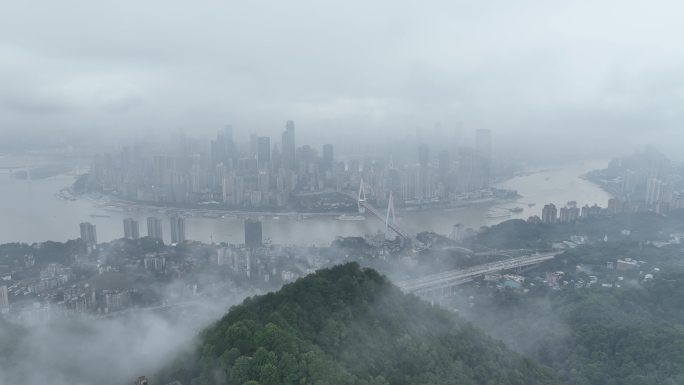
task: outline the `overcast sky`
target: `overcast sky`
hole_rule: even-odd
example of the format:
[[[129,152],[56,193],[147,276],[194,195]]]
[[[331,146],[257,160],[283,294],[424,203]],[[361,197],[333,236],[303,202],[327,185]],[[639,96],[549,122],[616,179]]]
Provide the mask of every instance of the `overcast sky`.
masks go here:
[[[516,137],[536,137],[534,145],[559,141],[578,144],[585,135],[602,142],[617,138],[630,145],[639,143],[672,144],[684,129],[682,103],[684,96],[684,7],[677,1],[534,1],[519,0],[473,1],[302,1],[233,1],[121,0],[117,1],[25,0],[0,3],[0,130],[76,130],[140,135],[167,131],[212,132],[229,122],[246,135],[253,130],[271,134],[281,131],[286,119],[295,119],[301,136],[327,141],[358,132],[376,138],[389,132],[414,133],[418,127],[430,129],[440,120],[445,131],[460,123],[464,129],[491,128],[500,143]]]

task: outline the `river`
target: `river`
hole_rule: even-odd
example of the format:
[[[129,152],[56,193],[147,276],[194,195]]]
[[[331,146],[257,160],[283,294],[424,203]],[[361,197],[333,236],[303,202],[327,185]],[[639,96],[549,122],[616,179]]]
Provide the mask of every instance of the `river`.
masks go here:
[[[153,215],[164,217],[163,228],[165,241],[170,239],[170,227],[166,214],[155,214],[144,208],[131,207],[127,209],[114,210],[98,207],[89,200],[60,200],[54,195],[74,181],[74,176],[62,175],[47,179],[30,181],[11,179],[7,173],[1,173],[0,181],[0,243],[19,242],[65,241],[79,237],[79,223],[87,221],[96,224],[98,241],[109,241],[123,236],[123,219],[129,217],[137,218],[140,222],[141,236],[146,234],[146,216]],[[492,225],[511,218],[526,218],[532,215],[540,215],[543,205],[550,202],[563,206],[567,201],[575,200],[580,205],[595,203],[605,207],[610,195],[594,184],[580,178],[585,172],[606,166],[607,161],[593,161],[573,164],[549,165],[500,183],[496,187],[517,190],[522,198],[487,206],[480,206],[449,210],[411,211],[398,211],[397,225],[412,233],[429,230],[448,235],[454,224],[459,223],[471,228]],[[274,243],[312,245],[328,244],[338,236],[362,235],[384,230],[384,223],[371,217],[363,221],[343,221],[330,217],[316,217],[300,220],[282,216],[277,218],[263,217],[263,236],[272,239]],[[188,239],[206,242],[221,242],[242,243],[244,239],[243,217],[215,218],[193,216],[186,218],[186,235]],[[524,211],[507,217],[489,218],[514,207],[522,207]],[[17,164],[17,160],[9,157],[0,157],[0,167]]]

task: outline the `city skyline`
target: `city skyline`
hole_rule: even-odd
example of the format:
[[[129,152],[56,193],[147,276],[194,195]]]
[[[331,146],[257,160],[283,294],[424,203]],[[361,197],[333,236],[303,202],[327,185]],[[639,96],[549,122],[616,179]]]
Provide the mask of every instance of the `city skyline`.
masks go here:
[[[85,192],[92,191],[115,195],[133,201],[173,204],[210,204],[224,207],[274,210],[298,204],[308,206],[311,202],[296,202],[295,197],[304,193],[338,193],[332,199],[337,211],[345,211],[352,207],[344,195],[354,191],[362,179],[369,184],[370,199],[383,204],[392,192],[400,206],[442,204],[477,196],[484,197],[496,195],[489,190],[494,170],[491,131],[484,129],[475,130],[475,140],[471,148],[456,140],[449,144],[442,143],[442,149],[436,156],[430,144],[423,142],[417,144],[417,156],[373,153],[357,157],[335,158],[335,143],[324,144],[319,151],[306,144],[296,145],[295,122],[287,120],[279,142],[272,142],[270,137],[252,133],[246,146],[235,142],[233,126],[227,125],[216,133],[215,138],[200,140],[182,135],[175,148],[157,149],[151,144],[134,144],[122,147],[118,153],[99,155],[93,161],[90,174],[84,180]],[[318,206],[309,209],[324,211],[331,210]]]
[[[6,2],[0,8],[0,343],[0,384],[272,385],[283,384],[374,385],[476,384],[499,385],[684,385],[684,109],[683,4],[674,0],[569,2],[438,0],[431,2],[358,1],[188,1],[164,0],[103,2],[38,0]]]

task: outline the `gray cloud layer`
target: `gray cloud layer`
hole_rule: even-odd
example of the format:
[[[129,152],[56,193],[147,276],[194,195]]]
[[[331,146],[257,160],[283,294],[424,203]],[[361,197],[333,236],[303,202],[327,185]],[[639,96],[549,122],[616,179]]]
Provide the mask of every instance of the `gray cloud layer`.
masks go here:
[[[448,127],[461,121],[468,128],[490,128],[506,139],[534,131],[543,139],[558,139],[558,132],[596,135],[597,140],[624,137],[629,144],[668,141],[681,136],[683,84],[684,28],[679,20],[683,6],[675,1],[455,1],[229,1],[139,1],[98,2],[69,0],[5,2],[0,10],[0,129],[71,129],[131,133],[182,129],[210,131],[228,122],[250,130],[277,131],[285,119],[294,118],[305,134],[336,138],[342,128],[362,129],[379,137],[391,129],[409,133],[419,126],[428,127],[440,120]]]

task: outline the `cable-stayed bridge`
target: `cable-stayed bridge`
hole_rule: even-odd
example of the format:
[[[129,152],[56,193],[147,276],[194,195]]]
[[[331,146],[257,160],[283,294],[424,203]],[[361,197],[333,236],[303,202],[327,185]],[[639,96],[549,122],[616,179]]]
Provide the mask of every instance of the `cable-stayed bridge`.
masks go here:
[[[459,270],[453,270],[427,276],[412,280],[402,281],[396,283],[402,291],[423,296],[442,296],[449,295],[456,286],[471,281],[475,278],[490,273],[525,267],[541,263],[553,259],[559,252],[531,253],[531,250],[493,250],[482,252],[475,252],[464,247],[453,246],[448,248],[473,255],[502,256],[506,259]],[[363,214],[368,213],[384,222],[386,227],[386,235],[391,231],[403,238],[410,240],[412,235],[399,227],[396,223],[393,195],[390,191],[386,216],[367,202],[364,182],[361,180],[357,197],[356,195],[359,213]]]
[[[412,235],[399,227],[396,223],[396,218],[395,214],[393,193],[390,192],[387,211],[386,215],[383,215],[380,211],[375,208],[366,200],[365,187],[363,180],[361,180],[358,194],[356,198],[357,200],[358,210],[360,214],[370,213],[373,216],[385,223],[385,231],[387,235],[390,230],[405,239],[411,239]]]

